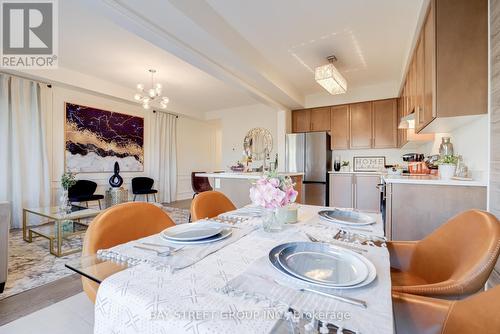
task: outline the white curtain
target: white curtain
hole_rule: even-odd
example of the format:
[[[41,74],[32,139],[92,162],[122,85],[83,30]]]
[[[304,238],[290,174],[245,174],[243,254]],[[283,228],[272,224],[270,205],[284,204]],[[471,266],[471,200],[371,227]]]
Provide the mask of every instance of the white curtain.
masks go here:
[[[0,73],[0,201],[7,201],[12,203],[12,217],[13,227],[22,227],[22,207],[41,207],[50,205],[50,190],[49,169],[46,138],[47,110],[42,106],[42,102],[46,98],[41,94],[51,94],[46,86],[36,82],[6,75]]]
[[[154,174],[154,178],[157,183],[156,185],[158,192],[158,201],[168,203],[176,200],[177,192],[177,143],[176,138],[177,116],[158,111],[153,115],[151,127],[153,136],[151,141],[152,143],[152,170]]]

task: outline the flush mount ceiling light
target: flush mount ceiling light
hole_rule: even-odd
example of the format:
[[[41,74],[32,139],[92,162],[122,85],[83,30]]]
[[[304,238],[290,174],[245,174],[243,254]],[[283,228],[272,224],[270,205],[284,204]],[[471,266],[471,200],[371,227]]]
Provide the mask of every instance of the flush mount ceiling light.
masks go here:
[[[160,109],[166,109],[169,101],[169,98],[165,96],[162,96],[162,86],[159,82],[155,84],[154,80],[154,76],[157,71],[153,69],[148,69],[151,74],[151,84],[150,88],[146,89],[144,84],[140,83],[135,86],[139,92],[133,96],[135,100],[141,103],[144,109],[150,109],[153,103],[158,102]]]
[[[319,84],[331,94],[333,95],[342,94],[346,93],[347,89],[347,84],[346,80],[333,64],[338,59],[332,55],[327,58],[329,64],[317,67],[315,70],[315,79],[317,82]]]

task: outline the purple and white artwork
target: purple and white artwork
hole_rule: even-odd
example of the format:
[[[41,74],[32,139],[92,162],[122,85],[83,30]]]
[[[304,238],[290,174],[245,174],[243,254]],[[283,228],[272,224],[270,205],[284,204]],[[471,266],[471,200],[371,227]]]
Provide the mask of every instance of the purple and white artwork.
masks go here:
[[[88,107],[70,103],[66,103],[65,144],[66,168],[73,172],[113,172],[115,162],[119,162],[121,171],[139,172],[144,170],[144,119],[140,117]]]

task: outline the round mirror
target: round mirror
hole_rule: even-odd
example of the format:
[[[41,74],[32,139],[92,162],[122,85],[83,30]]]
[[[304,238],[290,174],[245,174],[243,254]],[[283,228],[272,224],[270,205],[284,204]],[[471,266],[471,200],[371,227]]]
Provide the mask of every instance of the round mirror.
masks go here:
[[[251,157],[255,160],[262,160],[272,151],[273,141],[270,131],[264,128],[254,128],[249,131],[245,137],[244,142],[244,149],[246,154]]]

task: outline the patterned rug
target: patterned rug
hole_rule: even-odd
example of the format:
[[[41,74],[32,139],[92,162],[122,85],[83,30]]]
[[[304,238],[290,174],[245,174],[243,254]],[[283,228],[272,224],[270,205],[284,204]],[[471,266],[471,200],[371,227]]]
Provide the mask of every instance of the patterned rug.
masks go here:
[[[35,238],[32,243],[25,242],[22,238],[22,229],[12,229],[10,232],[9,245],[9,266],[8,277],[4,292],[0,294],[0,300],[19,293],[54,281],[74,273],[65,267],[66,263],[81,256],[80,252],[59,258],[50,254],[48,250],[48,240],[44,238]],[[188,222],[189,214],[189,210],[163,206],[163,210],[172,218],[176,224],[180,224]],[[84,235],[82,234],[63,241],[63,249],[81,247]]]

